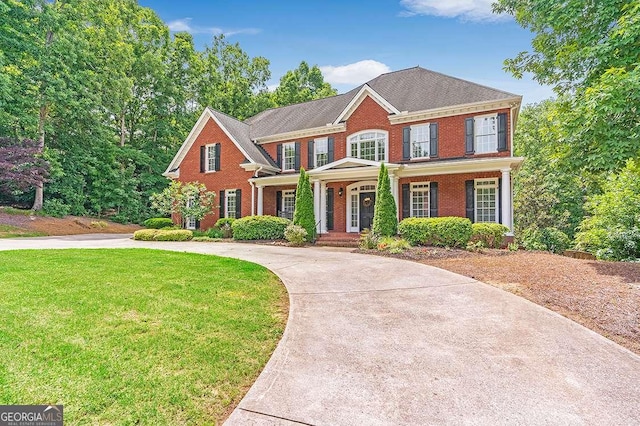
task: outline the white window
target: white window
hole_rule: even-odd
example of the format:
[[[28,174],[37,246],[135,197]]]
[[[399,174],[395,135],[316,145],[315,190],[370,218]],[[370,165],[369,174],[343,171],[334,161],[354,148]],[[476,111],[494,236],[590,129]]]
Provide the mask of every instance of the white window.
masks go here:
[[[295,159],[296,155],[295,150],[295,142],[287,143],[282,146],[283,151],[282,160],[283,162],[282,167],[283,171],[294,170],[295,168]]]
[[[353,135],[348,138],[348,151],[351,157],[376,161],[387,161],[387,147],[388,143],[387,132],[379,131],[366,131]]]
[[[474,117],[474,123],[475,153],[486,153],[497,152],[497,115],[488,116]]]
[[[293,219],[293,216],[295,208],[295,190],[288,190],[282,191],[281,212],[281,216],[289,219]]]
[[[421,182],[419,183],[412,183],[410,190],[411,194],[410,215],[412,217],[429,217],[430,213],[429,206],[430,186],[428,182]]]
[[[196,221],[195,217],[187,217],[185,221],[185,225],[186,229],[193,230],[195,230],[197,225],[197,221]],[[187,207],[190,208],[194,206],[195,200],[193,197],[191,197],[187,199]]]
[[[236,190],[225,190],[225,218],[236,218]]]
[[[423,125],[417,125],[411,126],[411,158],[425,158],[429,157],[430,137],[430,127],[428,123]]]
[[[209,172],[214,171],[218,168],[216,164],[216,148],[217,144],[209,144],[211,145],[206,145],[206,171]]]
[[[475,222],[497,222],[499,217],[498,214],[497,191],[498,187],[498,183],[497,179],[484,179],[480,180],[475,180]]]
[[[314,154],[315,162],[315,167],[320,167],[328,163],[328,138],[323,138],[315,139],[314,143],[315,155]]]

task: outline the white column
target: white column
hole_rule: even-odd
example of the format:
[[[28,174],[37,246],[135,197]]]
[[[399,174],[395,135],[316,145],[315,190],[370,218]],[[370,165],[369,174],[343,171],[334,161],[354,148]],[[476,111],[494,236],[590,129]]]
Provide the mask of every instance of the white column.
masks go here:
[[[258,192],[257,199],[257,215],[261,216],[262,214],[263,216],[263,186],[258,184],[257,189],[257,194]]]
[[[512,230],[511,209],[511,181],[510,174],[511,168],[501,169],[502,174],[501,193],[501,201],[502,219],[502,223],[510,229],[510,231]]]
[[[316,231],[319,235],[320,231],[321,233],[320,224],[317,222],[320,221],[321,215],[321,199],[320,180],[313,180],[314,188],[313,192],[314,198],[314,215],[316,224]]]
[[[398,187],[399,179],[393,174],[389,174],[391,191],[392,194],[396,205],[396,208],[398,219],[400,219],[399,200],[399,194]]]
[[[320,220],[320,233],[327,233],[326,222],[327,213],[326,194],[327,187],[325,181],[321,181],[320,192],[320,217],[316,220]]]
[[[254,216],[255,214],[255,186],[253,182],[250,182],[251,186],[251,216]]]

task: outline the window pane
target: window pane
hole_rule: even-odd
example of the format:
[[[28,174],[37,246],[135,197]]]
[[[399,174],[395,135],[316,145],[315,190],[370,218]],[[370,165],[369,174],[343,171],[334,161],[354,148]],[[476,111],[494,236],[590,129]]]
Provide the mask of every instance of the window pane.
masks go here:
[[[385,159],[385,140],[383,139],[378,139],[377,145],[378,149],[377,156],[377,161],[384,161]]]
[[[351,197],[351,227],[356,228],[359,226],[358,210],[359,204],[359,195],[357,194],[352,194]]]
[[[476,222],[496,222],[496,187],[478,187],[476,190]]]
[[[321,139],[316,139],[314,144],[315,148],[315,166],[318,167],[322,166],[328,163],[328,138],[323,138]]]
[[[231,190],[233,191],[226,191],[226,217],[229,218],[235,218],[236,216],[236,194],[235,190]]]
[[[475,149],[476,153],[496,152],[497,148],[497,129],[496,116],[492,117],[481,117],[475,118],[475,142],[476,144]]]
[[[295,167],[295,143],[289,143],[283,145],[283,163],[284,161],[283,170],[293,170]]]
[[[293,190],[282,191],[282,194],[281,217],[285,217],[289,219],[293,219],[293,215],[295,208],[295,191]]]
[[[412,184],[411,189],[411,217],[429,217],[429,183],[423,183],[421,184]]]
[[[207,171],[214,171],[216,167],[215,166],[215,145],[209,145],[211,146],[207,146]]]
[[[420,126],[413,126],[411,129],[412,138],[411,142],[412,146],[411,154],[412,158],[429,157],[429,137],[430,137],[428,125],[422,125]]]
[[[374,140],[369,140],[365,141],[361,141],[360,146],[360,158],[367,160],[376,160],[376,146]]]
[[[386,158],[386,149],[387,139],[385,134],[380,132],[366,132],[349,138],[349,142],[350,156],[353,157],[367,160],[378,161],[384,161]]]

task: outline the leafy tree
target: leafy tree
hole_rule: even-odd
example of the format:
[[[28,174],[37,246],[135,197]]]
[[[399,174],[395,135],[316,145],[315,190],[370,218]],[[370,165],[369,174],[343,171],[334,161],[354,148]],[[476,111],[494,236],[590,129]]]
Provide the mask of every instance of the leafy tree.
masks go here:
[[[380,236],[396,236],[398,227],[397,210],[395,200],[391,192],[390,181],[386,166],[382,162],[380,169],[378,178],[372,230],[373,234]]]
[[[169,186],[160,193],[153,194],[151,197],[151,202],[153,209],[164,215],[170,215],[177,214],[182,218],[183,226],[187,217],[192,217],[199,221],[207,215],[212,213],[216,206],[215,201],[216,193],[211,191],[207,191],[206,185],[196,182],[183,183],[178,181],[172,181]]]
[[[48,174],[48,163],[44,160],[40,154],[40,148],[38,142],[30,139],[18,140],[7,138],[0,138],[0,192],[11,193],[15,191],[22,191],[27,190],[40,184],[44,181]]]
[[[276,89],[273,95],[276,106],[283,106],[322,98],[336,95],[337,91],[328,83],[324,81],[323,75],[317,65],[311,67],[303,60],[297,69],[288,71],[280,80],[280,84]]]
[[[305,237],[306,241],[311,241],[315,233],[316,226],[315,225],[314,200],[309,177],[303,168],[301,168],[298,182],[296,190],[296,196],[294,213],[293,218],[293,224],[304,228],[307,233]]]

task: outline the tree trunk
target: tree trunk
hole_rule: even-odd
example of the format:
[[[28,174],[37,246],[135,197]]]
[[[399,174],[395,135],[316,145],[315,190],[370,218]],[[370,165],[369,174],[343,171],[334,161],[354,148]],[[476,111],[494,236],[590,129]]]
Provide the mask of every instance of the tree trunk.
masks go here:
[[[40,107],[38,123],[38,148],[41,155],[44,151],[45,143],[45,122],[47,118],[48,114],[48,105],[45,104]],[[35,195],[32,210],[37,211],[42,210],[43,206],[44,196],[43,192],[44,190],[44,185],[42,181],[36,185],[35,190]]]
[[[125,146],[126,124],[125,119],[125,115],[124,110],[121,115],[120,122],[120,146],[123,147]]]

